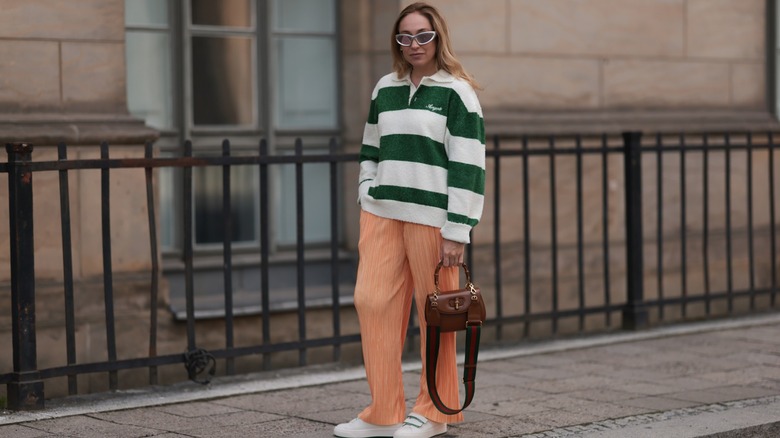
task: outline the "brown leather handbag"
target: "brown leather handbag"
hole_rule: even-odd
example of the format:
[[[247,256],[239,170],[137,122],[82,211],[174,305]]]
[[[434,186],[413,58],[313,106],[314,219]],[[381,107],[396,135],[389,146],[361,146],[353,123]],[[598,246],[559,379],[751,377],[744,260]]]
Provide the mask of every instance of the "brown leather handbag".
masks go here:
[[[459,413],[470,404],[474,396],[476,367],[482,323],[486,320],[485,305],[479,288],[472,283],[470,273],[465,263],[461,264],[466,276],[466,286],[462,289],[447,291],[439,291],[439,272],[442,266],[441,260],[436,268],[434,275],[435,290],[428,295],[425,305],[425,313],[427,329],[426,368],[426,375],[429,394],[436,408],[444,414],[451,415]],[[441,332],[450,332],[466,330],[466,346],[464,372],[465,397],[463,406],[459,409],[447,407],[442,401],[436,387],[436,371],[438,359],[440,336]]]

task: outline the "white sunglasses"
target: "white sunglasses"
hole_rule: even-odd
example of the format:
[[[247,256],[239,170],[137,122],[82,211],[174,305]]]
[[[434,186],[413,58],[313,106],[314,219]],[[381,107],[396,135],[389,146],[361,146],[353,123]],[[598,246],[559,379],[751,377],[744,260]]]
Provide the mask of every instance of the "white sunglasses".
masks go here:
[[[436,36],[436,31],[425,31],[419,33],[415,35],[407,34],[397,34],[395,37],[397,43],[402,46],[407,47],[411,46],[415,39],[420,46],[425,45],[431,42]]]

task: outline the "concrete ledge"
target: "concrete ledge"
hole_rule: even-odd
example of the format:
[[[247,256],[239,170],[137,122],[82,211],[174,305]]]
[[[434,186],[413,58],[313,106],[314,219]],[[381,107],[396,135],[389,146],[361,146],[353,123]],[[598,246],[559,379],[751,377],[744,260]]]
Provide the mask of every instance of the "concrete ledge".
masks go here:
[[[54,113],[0,113],[0,137],[3,143],[10,142],[25,142],[37,145],[55,145],[60,142],[64,142],[69,145],[99,145],[101,141],[106,141],[110,144],[141,145],[148,141],[155,141],[159,135],[157,131],[146,126],[143,121],[127,114],[115,113],[104,114],[96,113],[70,114]]]

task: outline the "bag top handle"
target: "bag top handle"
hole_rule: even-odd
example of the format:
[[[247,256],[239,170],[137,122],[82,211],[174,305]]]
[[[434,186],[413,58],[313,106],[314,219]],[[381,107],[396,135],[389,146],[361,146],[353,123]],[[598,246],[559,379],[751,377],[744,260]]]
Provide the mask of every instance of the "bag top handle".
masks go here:
[[[438,295],[440,291],[439,286],[439,274],[440,270],[443,266],[443,262],[440,260],[437,265],[434,275],[435,289],[433,294]],[[466,277],[466,283],[465,288],[474,290],[474,286],[471,279],[470,271],[465,263],[461,263],[460,265],[463,269],[465,273]]]

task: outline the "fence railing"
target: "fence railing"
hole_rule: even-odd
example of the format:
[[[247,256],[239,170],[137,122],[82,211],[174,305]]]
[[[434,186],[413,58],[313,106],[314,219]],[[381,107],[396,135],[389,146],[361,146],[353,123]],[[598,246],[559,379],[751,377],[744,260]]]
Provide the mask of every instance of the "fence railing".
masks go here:
[[[152,145],[147,143],[144,158],[111,159],[108,145],[102,143],[100,159],[68,160],[66,144],[58,145],[58,161],[32,161],[32,145],[7,144],[8,163],[0,163],[0,173],[8,173],[13,371],[0,374],[0,384],[6,384],[10,410],[43,409],[44,380],[67,376],[69,394],[78,393],[78,375],[107,372],[111,391],[119,388],[118,371],[148,368],[150,384],[158,384],[157,367],[184,363],[191,380],[206,380],[220,359],[225,361],[225,374],[235,374],[235,358],[261,355],[265,367],[270,367],[272,353],[299,351],[298,363],[305,366],[310,348],[332,347],[334,361],[340,360],[342,345],[360,342],[359,333],[342,333],[339,261],[341,183],[344,165],[357,165],[358,155],[341,153],[333,140],[328,154],[304,155],[301,141],[296,142],[295,155],[269,155],[264,141],[255,155],[232,156],[229,141],[224,141],[221,156],[193,157],[191,142],[185,142],[181,158],[154,158]],[[485,224],[476,229],[466,259],[480,274],[491,307],[486,324],[496,341],[613,329],[616,317],[624,329],[640,329],[652,323],[775,309],[777,293],[775,227],[775,146],[772,134],[713,134],[645,137],[639,132],[626,132],[619,136],[496,136],[488,143]],[[145,174],[151,266],[148,356],[118,359],[114,301],[111,235],[111,171],[118,169],[137,169]],[[100,169],[103,290],[107,360],[87,363],[77,362],[70,205],[68,173],[87,169]],[[224,347],[205,351],[197,343],[193,280],[192,168],[221,166],[223,174]],[[36,300],[33,210],[33,174],[58,171],[62,242],[63,286],[67,364],[39,369],[36,352]],[[187,352],[158,355],[158,299],[160,274],[154,194],[154,168],[182,168]],[[251,345],[236,346],[233,307],[230,174],[232,166],[257,166],[259,173],[260,300],[263,341]],[[269,169],[279,165],[295,165],[297,242],[295,247],[298,339],[280,342],[272,340],[269,298],[270,219]],[[305,164],[328,163],[330,168],[330,214],[331,234],[331,336],[307,337],[303,185]],[[417,330],[407,331],[411,340]]]

